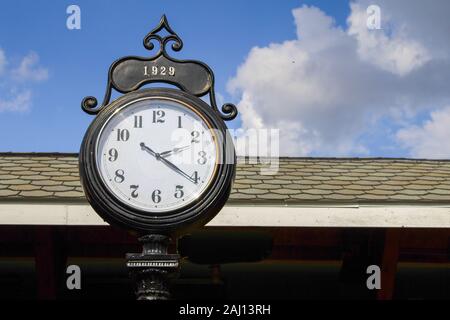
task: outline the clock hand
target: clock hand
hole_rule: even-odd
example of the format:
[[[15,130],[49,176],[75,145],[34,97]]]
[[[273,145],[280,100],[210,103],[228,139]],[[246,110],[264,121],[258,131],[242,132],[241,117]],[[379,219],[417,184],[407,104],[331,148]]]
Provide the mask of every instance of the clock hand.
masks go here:
[[[152,150],[152,149],[145,145],[146,144],[142,142],[141,144],[140,142],[140,146],[143,151],[147,151],[149,153],[157,159],[161,156],[160,155]]]
[[[175,171],[190,181],[195,184],[198,182],[193,179],[187,174],[180,169],[171,162],[166,159],[162,157],[159,157],[158,160],[162,161],[162,162]]]
[[[167,157],[173,154],[176,154],[182,151],[183,151],[188,148],[192,146],[190,145],[186,145],[188,146],[179,147],[175,147],[174,149],[160,153],[160,156],[163,157]]]
[[[141,149],[149,153],[153,156],[158,160],[162,162],[167,166],[181,175],[187,179],[195,184],[197,184],[197,182],[184,172],[172,163],[164,158],[158,153],[154,152],[152,149],[147,146],[142,142],[140,145]]]

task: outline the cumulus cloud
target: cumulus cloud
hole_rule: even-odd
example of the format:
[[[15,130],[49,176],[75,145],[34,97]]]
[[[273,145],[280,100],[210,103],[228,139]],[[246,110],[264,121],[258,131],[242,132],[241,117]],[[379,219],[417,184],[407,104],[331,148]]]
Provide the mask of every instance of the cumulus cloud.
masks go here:
[[[382,30],[368,30],[366,8],[372,3],[362,0],[351,4],[351,10],[346,27],[339,27],[331,17],[315,7],[303,6],[292,11],[298,38],[280,43],[273,43],[265,47],[254,47],[228,84],[228,91],[238,97],[243,129],[254,128],[280,128],[281,155],[322,155],[326,156],[371,155],[371,151],[364,140],[364,134],[377,129],[379,119],[386,118],[400,126],[408,125],[421,110],[432,110],[450,104],[450,66],[448,33],[450,22],[441,11],[450,11],[450,2],[442,0],[433,2],[433,6],[425,2],[395,1],[378,1],[382,15]]]
[[[7,97],[0,98],[0,112],[23,112],[29,110],[31,105],[31,101],[32,95],[30,90],[23,90],[25,91],[14,92]]]
[[[442,159],[448,157],[450,154],[450,106],[437,111],[431,112],[430,119],[420,126],[412,126],[408,128],[401,129],[396,136],[402,145],[410,149],[413,156],[420,158],[431,158]]]
[[[0,49],[0,112],[24,112],[30,110],[32,103],[32,94],[31,83],[40,82],[44,81],[48,79],[48,70],[39,64],[39,57],[36,53],[32,52],[21,59],[17,66],[11,66],[7,61],[6,55],[3,50]]]
[[[4,71],[6,64],[6,57],[3,51],[3,50],[0,49],[0,77]]]
[[[39,66],[39,57],[34,51],[25,56],[22,60],[20,64],[17,68],[12,70],[12,77],[17,81],[23,82],[28,81],[35,81],[37,82],[49,79],[48,78],[48,71],[46,68]]]
[[[384,32],[375,32],[367,27],[367,18],[368,18],[366,6],[358,3],[351,3],[351,14],[348,18],[348,34],[357,38],[357,47],[358,56],[363,60],[368,63],[374,64],[382,69],[398,75],[404,75],[410,73],[411,71],[420,67],[430,60],[430,54],[426,48],[419,42],[409,36],[405,30],[407,26],[403,25],[397,25],[389,36]]]

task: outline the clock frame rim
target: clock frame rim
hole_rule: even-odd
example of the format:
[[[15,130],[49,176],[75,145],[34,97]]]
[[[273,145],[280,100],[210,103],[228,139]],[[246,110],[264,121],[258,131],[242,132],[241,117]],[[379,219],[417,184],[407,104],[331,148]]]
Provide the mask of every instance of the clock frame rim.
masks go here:
[[[79,159],[79,165],[80,177],[87,199],[93,208],[104,220],[113,225],[139,232],[172,234],[185,233],[191,229],[205,224],[219,212],[225,204],[230,194],[236,171],[236,157],[233,143],[226,126],[217,111],[212,108],[205,102],[197,97],[182,91],[170,88],[150,88],[128,93],[113,101],[100,111],[87,130],[80,148]],[[116,111],[124,105],[129,104],[138,99],[148,97],[167,97],[181,102],[190,106],[196,113],[205,117],[213,129],[217,130],[221,133],[222,145],[217,142],[222,158],[216,166],[215,176],[210,180],[209,184],[199,197],[187,205],[176,210],[155,214],[143,211],[127,205],[116,197],[103,182],[96,164],[96,143],[102,128]]]
[[[99,158],[98,159],[99,144],[103,133],[109,122],[123,110],[131,106],[136,103],[147,100],[163,100],[175,102],[181,105],[181,106],[189,109],[198,116],[207,124],[208,130],[214,129],[210,121],[202,114],[198,110],[187,103],[186,102],[168,97],[154,95],[156,96],[148,96],[132,100],[117,107],[114,110],[105,121],[103,121],[95,142],[95,151],[96,161],[95,163],[97,171],[100,173],[101,169],[98,162]],[[193,199],[187,202],[183,206],[176,208],[181,210],[188,207],[193,202],[194,202],[206,192],[212,180],[216,178],[219,164],[215,162],[213,172],[206,183],[206,187]],[[220,159],[222,155],[219,144],[220,139],[219,139],[214,131],[212,134],[215,138],[214,142],[215,146],[216,159]],[[153,212],[151,211],[140,210],[156,216],[163,215],[168,212],[175,211],[170,209],[166,210]],[[107,185],[104,176],[100,174],[103,184],[113,193],[115,192]],[[126,205],[139,210],[136,206],[126,203],[122,200],[118,200]]]

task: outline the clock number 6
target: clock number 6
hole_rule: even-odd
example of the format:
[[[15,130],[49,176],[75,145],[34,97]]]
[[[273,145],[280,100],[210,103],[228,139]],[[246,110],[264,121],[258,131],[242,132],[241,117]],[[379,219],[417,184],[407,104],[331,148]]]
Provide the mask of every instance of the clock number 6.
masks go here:
[[[152,196],[152,200],[154,203],[158,203],[161,202],[161,191],[157,189],[153,191]]]

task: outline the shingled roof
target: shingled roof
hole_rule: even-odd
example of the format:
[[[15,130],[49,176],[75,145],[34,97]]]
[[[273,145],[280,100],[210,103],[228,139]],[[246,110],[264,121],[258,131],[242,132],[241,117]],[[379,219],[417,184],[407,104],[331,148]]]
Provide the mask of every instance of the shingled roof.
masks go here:
[[[261,173],[262,164],[258,163],[251,164],[245,159],[240,159],[233,191],[229,202],[298,204],[309,203],[378,203],[382,202],[397,203],[450,203],[450,161],[371,158],[373,159],[347,158],[280,158],[279,169],[275,175],[266,175]],[[0,153],[0,201],[86,201],[79,179],[77,154],[37,153]]]

